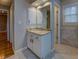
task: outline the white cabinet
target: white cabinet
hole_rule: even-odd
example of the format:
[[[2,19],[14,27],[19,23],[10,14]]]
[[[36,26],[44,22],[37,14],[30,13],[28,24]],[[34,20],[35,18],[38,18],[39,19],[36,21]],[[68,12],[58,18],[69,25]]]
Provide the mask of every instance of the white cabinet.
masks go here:
[[[32,34],[28,33],[27,38],[27,43],[28,49],[29,47],[32,51],[33,47],[32,40],[31,35]]]
[[[50,32],[44,35],[38,35],[34,33],[28,32],[27,37],[28,38],[27,41],[28,48],[32,50],[32,52],[34,52],[37,56],[41,58],[45,58],[45,56],[47,56],[51,51],[51,33]]]
[[[33,49],[34,53],[38,56],[41,56],[41,51],[40,53],[41,49],[41,42],[39,38],[38,39],[34,39],[33,45]]]

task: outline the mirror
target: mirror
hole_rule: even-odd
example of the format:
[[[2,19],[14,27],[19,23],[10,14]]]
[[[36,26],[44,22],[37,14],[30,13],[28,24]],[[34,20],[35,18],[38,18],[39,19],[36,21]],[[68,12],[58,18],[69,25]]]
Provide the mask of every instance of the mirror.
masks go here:
[[[32,28],[36,28],[43,29],[50,30],[50,2],[48,2],[44,3],[44,4],[37,7],[32,6],[28,8],[28,19],[29,21],[28,22],[29,26],[27,27]]]
[[[40,8],[42,7],[38,8],[37,7],[37,11],[36,18],[37,16],[36,20],[37,19],[36,25],[37,23],[37,28],[46,29],[46,30],[50,30],[50,5],[47,5],[47,6]]]

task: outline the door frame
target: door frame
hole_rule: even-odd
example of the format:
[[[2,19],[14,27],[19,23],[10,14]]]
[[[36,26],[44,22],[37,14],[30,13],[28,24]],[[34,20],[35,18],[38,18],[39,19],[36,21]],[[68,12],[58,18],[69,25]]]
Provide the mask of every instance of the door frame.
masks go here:
[[[6,23],[7,30],[2,32],[7,32],[7,38],[9,42],[10,37],[9,26],[9,20],[10,22],[9,17],[9,11],[6,9],[0,9],[1,10],[8,12],[7,13],[7,25]]]
[[[59,15],[58,20],[58,44],[61,44],[60,33],[60,5],[59,4],[55,2],[54,7],[57,6],[59,8],[59,12],[58,17]],[[56,39],[55,33],[57,32],[54,32],[54,35]],[[55,28],[55,23],[54,26]],[[55,14],[54,15],[55,17]],[[55,18],[54,19],[55,21]],[[55,30],[55,29],[54,28],[54,30]]]

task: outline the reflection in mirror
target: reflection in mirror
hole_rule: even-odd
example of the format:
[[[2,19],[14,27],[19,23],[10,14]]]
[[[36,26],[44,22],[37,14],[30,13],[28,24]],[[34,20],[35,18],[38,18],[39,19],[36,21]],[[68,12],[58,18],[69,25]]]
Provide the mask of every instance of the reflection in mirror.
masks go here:
[[[28,14],[29,24],[29,28],[36,28],[41,29],[50,30],[50,1],[45,2],[44,4],[36,6],[38,3],[34,2],[32,3],[31,7],[28,8]]]
[[[46,30],[50,30],[50,4],[42,8],[41,7],[37,9],[37,23],[36,21],[37,25],[37,28],[46,29]],[[38,11],[39,9],[39,13]]]

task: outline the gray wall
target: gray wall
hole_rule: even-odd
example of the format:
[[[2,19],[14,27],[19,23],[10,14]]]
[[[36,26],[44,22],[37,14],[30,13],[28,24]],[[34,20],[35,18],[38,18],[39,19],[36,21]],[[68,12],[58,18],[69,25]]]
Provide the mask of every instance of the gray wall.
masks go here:
[[[63,22],[62,22],[62,43],[70,45],[71,46],[77,47],[78,46],[78,27],[77,27],[77,23],[76,24],[64,24],[64,21],[63,20],[65,20],[62,18],[62,20]],[[68,5],[68,4],[74,4],[74,3],[77,3],[77,0],[64,0],[62,1],[62,8],[64,5]],[[63,17],[63,16],[62,16]]]
[[[76,47],[78,46],[78,30],[77,26],[64,25],[62,31],[62,43],[67,44],[71,46]]]
[[[28,2],[27,4],[26,0],[14,0],[14,41],[15,45],[14,43],[15,47],[15,51],[16,50],[23,48],[27,46],[26,43],[26,39],[27,41],[26,36],[26,28],[28,25],[27,26],[28,14]]]

